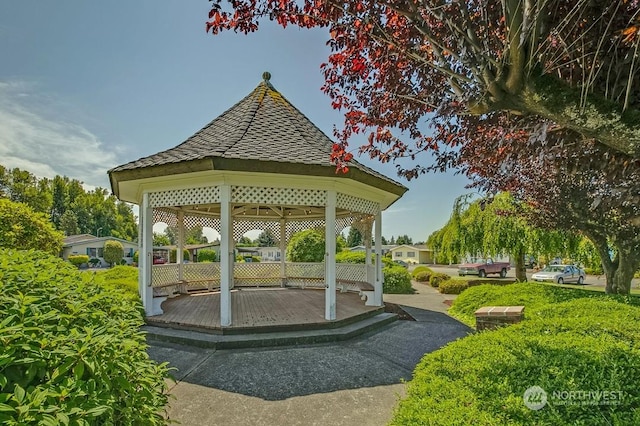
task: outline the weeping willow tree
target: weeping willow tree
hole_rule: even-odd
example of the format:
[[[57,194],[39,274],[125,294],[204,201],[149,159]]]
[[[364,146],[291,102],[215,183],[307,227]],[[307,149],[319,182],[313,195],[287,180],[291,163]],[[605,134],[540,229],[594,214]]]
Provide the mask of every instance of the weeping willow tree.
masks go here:
[[[549,258],[556,255],[575,253],[581,237],[566,232],[545,230],[531,226],[526,219],[528,212],[526,206],[517,202],[507,193],[501,193],[490,199],[479,199],[473,200],[471,195],[461,196],[455,201],[450,219],[445,226],[431,235],[427,243],[431,248],[449,258],[453,258],[470,254],[476,256],[488,257],[507,254],[515,260],[516,278],[521,281],[527,281],[524,260],[525,254],[543,255]]]

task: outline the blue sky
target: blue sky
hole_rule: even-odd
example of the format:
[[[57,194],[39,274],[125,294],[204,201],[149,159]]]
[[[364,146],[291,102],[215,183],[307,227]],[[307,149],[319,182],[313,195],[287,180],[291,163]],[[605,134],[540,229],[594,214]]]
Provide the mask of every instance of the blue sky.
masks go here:
[[[70,0],[55,2],[23,0],[0,2],[0,165],[26,169],[40,176],[64,175],[82,180],[88,185],[109,187],[106,171],[112,167],[177,145],[245,96],[260,82],[263,71],[271,71],[271,84],[330,137],[334,126],[342,123],[340,112],[332,110],[329,99],[319,90],[324,81],[319,67],[329,53],[325,43],[329,36],[325,30],[283,29],[265,20],[258,32],[247,36],[233,33],[212,36],[204,30],[210,3],[204,0],[183,2],[150,0],[93,2]],[[426,175],[410,182],[397,177],[394,166],[358,158],[362,162],[408,186],[410,190],[383,215],[383,236],[407,234],[416,241],[423,240],[447,221],[455,198],[470,191],[464,188],[467,180],[451,173]]]

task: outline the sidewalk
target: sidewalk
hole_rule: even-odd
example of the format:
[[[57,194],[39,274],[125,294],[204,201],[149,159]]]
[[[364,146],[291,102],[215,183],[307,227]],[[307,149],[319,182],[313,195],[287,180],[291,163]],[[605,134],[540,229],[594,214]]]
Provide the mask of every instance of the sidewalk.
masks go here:
[[[444,313],[447,307],[443,301],[454,296],[444,296],[422,284],[413,284],[419,293],[412,295],[385,295],[385,301],[402,304],[417,321],[397,321],[378,331],[344,342],[303,346],[252,349],[208,350],[184,346],[152,344],[148,351],[151,357],[160,362],[166,361],[178,370],[173,372],[177,382],[172,384],[169,417],[187,425],[334,425],[340,426],[385,425],[390,420],[397,401],[404,391],[403,380],[410,380],[414,368],[424,354],[436,350],[451,341],[467,335],[471,330]]]

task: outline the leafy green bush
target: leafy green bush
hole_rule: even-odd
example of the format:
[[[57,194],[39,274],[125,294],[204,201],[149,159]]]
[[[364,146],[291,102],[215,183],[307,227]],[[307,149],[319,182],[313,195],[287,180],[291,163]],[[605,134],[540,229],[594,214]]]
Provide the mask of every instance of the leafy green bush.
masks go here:
[[[468,281],[464,280],[456,279],[453,278],[440,282],[438,289],[440,293],[447,294],[460,294],[469,287]]]
[[[135,300],[139,300],[138,283],[138,268],[122,265],[94,272],[95,279],[94,280],[96,284],[109,289],[113,289],[122,294],[126,297]]]
[[[139,252],[140,251],[136,250],[133,255],[133,262],[136,264],[138,264],[139,260]]]
[[[89,256],[87,255],[69,255],[68,257],[68,261],[73,265],[79,268],[82,264],[88,264],[89,260]]]
[[[57,424],[92,425],[116,425],[133,424],[156,425],[167,424],[161,413],[167,402],[166,365],[158,365],[148,357],[144,335],[138,329],[144,323],[139,300],[134,302],[123,297],[116,291],[97,285],[93,280],[94,274],[80,272],[67,262],[35,251],[0,250],[0,339],[2,346],[0,357],[0,425]]]
[[[403,266],[388,266],[383,268],[384,281],[383,288],[383,293],[394,294],[409,294],[415,292],[411,286],[411,277],[408,271]]]
[[[103,259],[112,266],[120,263],[124,256],[124,252],[123,245],[118,241],[112,240],[108,240],[104,242]]]
[[[343,251],[336,254],[336,263],[340,263],[364,264],[366,259],[366,253],[364,252]]]
[[[430,268],[426,266],[422,265],[415,267],[412,272],[412,274],[413,278],[417,280],[417,275],[422,273],[425,272],[429,275],[433,273],[433,270]]]
[[[413,275],[413,279],[419,282],[429,282],[431,277],[433,273],[432,271],[422,271],[418,273]]]
[[[93,267],[96,267],[100,265],[101,264],[101,260],[97,258],[91,258],[88,263]]]
[[[61,251],[63,240],[63,234],[55,229],[52,224],[44,214],[34,212],[28,205],[21,203],[13,202],[5,198],[0,198],[0,248],[24,250],[31,249],[35,249],[45,251],[56,256]]]
[[[397,406],[391,425],[427,424],[432,425],[598,425],[602,424],[621,425],[640,424],[640,396],[638,392],[640,353],[635,342],[640,341],[640,309],[605,297],[577,299],[543,305],[526,313],[527,317],[522,323],[469,336],[424,357],[415,369],[413,378],[407,387],[407,397]],[[531,410],[525,406],[523,397],[526,390],[533,386],[540,386],[547,394],[547,405],[539,410]],[[563,399],[562,392],[592,392],[592,400]],[[510,293],[517,285],[502,288],[487,286],[472,288],[463,293],[460,298],[470,292],[488,289]],[[596,392],[615,392],[615,399],[597,401]],[[547,301],[555,298],[546,293]]]
[[[177,249],[171,249],[169,255],[171,264],[172,263],[176,263],[177,259]],[[190,258],[190,254],[188,249],[183,249],[183,260],[187,260],[187,262]]]
[[[442,281],[449,280],[451,277],[448,275],[443,273],[435,272],[430,276],[429,281],[429,283],[432,287],[437,288]]]
[[[516,283],[518,281],[512,280],[497,279],[489,278],[483,279],[473,279],[467,280],[469,287],[477,286],[482,285],[488,284],[498,286],[502,286]]]
[[[601,275],[604,273],[602,267],[600,266],[601,267],[593,268],[585,267],[584,270],[587,275]]]
[[[197,254],[197,258],[198,262],[214,262],[217,260],[217,256],[215,251],[214,250],[206,249],[200,249]]]

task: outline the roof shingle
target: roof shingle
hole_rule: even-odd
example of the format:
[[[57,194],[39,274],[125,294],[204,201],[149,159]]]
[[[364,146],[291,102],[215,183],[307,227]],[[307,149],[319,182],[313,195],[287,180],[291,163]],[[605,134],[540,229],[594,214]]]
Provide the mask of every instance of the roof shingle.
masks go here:
[[[269,81],[265,79],[247,96],[179,145],[173,148],[121,165],[110,170],[109,174],[116,172],[217,157],[230,159],[270,161],[332,167],[330,156],[333,142],[302,113],[297,109],[273,87]],[[397,182],[353,160],[350,166],[395,185],[403,186]]]

